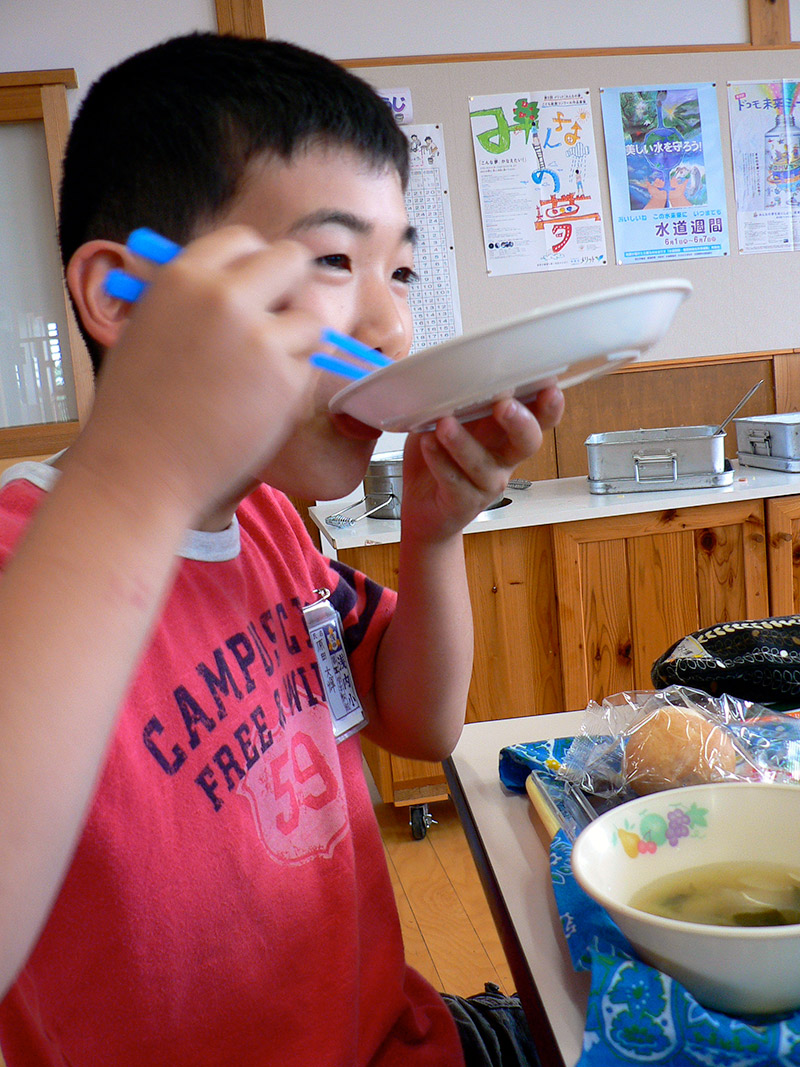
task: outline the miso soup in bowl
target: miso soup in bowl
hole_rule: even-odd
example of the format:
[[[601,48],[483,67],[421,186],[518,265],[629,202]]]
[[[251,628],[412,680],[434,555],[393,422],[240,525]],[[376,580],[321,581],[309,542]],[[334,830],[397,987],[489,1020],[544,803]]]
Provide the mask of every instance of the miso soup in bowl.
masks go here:
[[[800,1007],[800,787],[791,784],[717,783],[663,791],[630,801],[598,817],[578,836],[573,849],[572,864],[575,877],[584,890],[606,909],[644,961],[673,976],[705,1006],[737,1015],[782,1013]]]

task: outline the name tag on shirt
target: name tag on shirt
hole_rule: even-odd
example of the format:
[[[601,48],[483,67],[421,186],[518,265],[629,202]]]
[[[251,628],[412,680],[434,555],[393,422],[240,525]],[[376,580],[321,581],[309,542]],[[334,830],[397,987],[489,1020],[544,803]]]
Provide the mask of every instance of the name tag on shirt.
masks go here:
[[[320,599],[305,606],[302,610],[309,637],[318,662],[319,671],[331,717],[334,736],[338,744],[355,733],[366,725],[367,721],[356,690],[345,649],[340,615],[330,603],[328,590],[314,590]]]

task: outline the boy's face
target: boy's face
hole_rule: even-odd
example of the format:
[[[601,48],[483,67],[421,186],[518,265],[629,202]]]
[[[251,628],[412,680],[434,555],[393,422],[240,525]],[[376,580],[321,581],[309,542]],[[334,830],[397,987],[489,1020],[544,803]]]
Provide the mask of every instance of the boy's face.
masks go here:
[[[239,198],[219,222],[251,225],[269,240],[284,237],[294,238],[311,249],[315,260],[309,280],[292,305],[315,312],[325,325],[353,337],[395,359],[407,356],[411,342],[412,327],[407,288],[414,277],[412,239],[400,179],[394,168],[375,172],[357,153],[338,147],[315,147],[297,155],[290,161],[271,160],[253,165]],[[351,491],[363,477],[380,431],[345,416],[332,416],[328,410],[328,400],[347,383],[346,379],[319,371],[309,393],[306,409],[294,432],[260,478],[285,492],[308,499],[336,499]]]

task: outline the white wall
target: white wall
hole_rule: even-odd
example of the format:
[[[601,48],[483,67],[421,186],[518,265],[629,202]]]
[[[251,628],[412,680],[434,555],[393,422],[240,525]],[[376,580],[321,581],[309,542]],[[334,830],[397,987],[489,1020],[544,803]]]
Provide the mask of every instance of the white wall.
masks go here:
[[[73,114],[83,93],[103,71],[128,55],[170,36],[195,30],[216,30],[214,0],[51,0],[5,0],[0,6],[0,71],[75,68],[80,88],[68,92],[69,106]]]
[[[568,3],[537,0],[405,0],[401,3],[384,0],[339,0],[335,5],[314,0],[263,0],[269,36],[289,39],[338,59],[493,51],[513,51],[640,46],[747,43],[749,39],[747,0],[572,0]]]
[[[745,43],[748,39],[747,0],[574,0],[556,5],[549,0],[463,0],[455,6],[451,0],[340,0],[335,5],[317,0],[263,0],[268,33],[324,52],[336,59],[424,54],[587,47]],[[84,91],[102,71],[127,55],[173,34],[216,28],[214,0],[7,0],[0,4],[0,71],[73,67],[77,72],[80,88],[67,94],[73,114]],[[795,24],[800,26],[800,0],[790,0]]]

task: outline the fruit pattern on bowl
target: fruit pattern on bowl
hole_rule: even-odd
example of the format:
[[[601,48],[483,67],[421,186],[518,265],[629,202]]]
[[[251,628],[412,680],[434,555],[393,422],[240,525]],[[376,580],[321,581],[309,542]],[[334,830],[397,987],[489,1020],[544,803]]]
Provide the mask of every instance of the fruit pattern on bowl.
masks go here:
[[[707,820],[708,810],[693,802],[688,808],[677,802],[668,811],[666,819],[660,814],[654,812],[642,814],[636,822],[627,818],[623,819],[623,825],[614,827],[616,834],[615,842],[619,842],[628,856],[632,858],[653,853],[665,846],[676,847],[682,838],[691,837],[704,837],[708,824]]]

